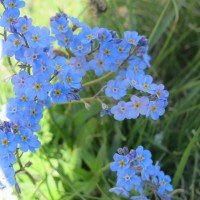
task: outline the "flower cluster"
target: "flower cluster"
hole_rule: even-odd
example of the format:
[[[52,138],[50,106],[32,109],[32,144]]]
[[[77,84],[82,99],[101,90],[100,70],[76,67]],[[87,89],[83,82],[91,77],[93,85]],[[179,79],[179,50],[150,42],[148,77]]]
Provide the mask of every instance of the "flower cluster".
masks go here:
[[[0,189],[15,184],[15,173],[13,166],[19,151],[25,152],[29,151],[34,152],[41,145],[35,133],[40,131],[40,121],[43,116],[43,111],[45,107],[50,107],[51,103],[62,104],[67,102],[80,100],[79,92],[83,89],[82,84],[83,77],[87,74],[87,71],[93,71],[96,76],[100,76],[107,72],[106,77],[112,76],[116,78],[104,84],[105,94],[111,100],[109,106],[99,99],[103,107],[102,116],[106,114],[113,115],[116,120],[131,119],[137,118],[140,114],[155,120],[164,114],[167,103],[168,93],[162,84],[156,85],[151,76],[144,73],[144,69],[150,66],[150,58],[147,53],[148,49],[148,40],[134,31],[125,31],[123,39],[118,36],[117,33],[109,29],[96,27],[92,28],[75,18],[68,16],[64,13],[57,14],[50,19],[51,31],[46,27],[32,26],[32,20],[26,16],[20,16],[20,8],[25,7],[25,2],[21,0],[1,0],[0,2],[5,9],[0,20],[0,26],[4,28],[3,54],[16,60],[16,64],[12,66],[18,67],[20,73],[14,74],[11,80],[13,85],[15,96],[8,101],[7,108],[7,117],[10,121],[4,121],[0,126]],[[151,97],[143,96],[139,97],[131,94],[136,90],[149,94]],[[53,50],[53,42],[57,42],[61,49],[65,49],[65,52]],[[101,90],[94,96],[96,97],[104,90]],[[127,98],[131,100],[126,102]]]
[[[128,198],[132,200],[148,200],[149,193],[155,195],[155,199],[170,200],[171,196],[170,192],[172,192],[173,188],[171,184],[171,180],[170,176],[164,174],[164,172],[160,170],[158,163],[154,165],[152,164],[153,162],[151,158],[151,153],[149,150],[145,150],[142,146],[138,146],[136,150],[131,149],[130,151],[126,147],[118,149],[118,153],[115,153],[113,157],[114,161],[111,163],[110,167],[112,171],[117,172],[117,182],[116,187],[110,189],[109,191],[114,193]],[[134,191],[136,195],[131,195],[131,191]]]

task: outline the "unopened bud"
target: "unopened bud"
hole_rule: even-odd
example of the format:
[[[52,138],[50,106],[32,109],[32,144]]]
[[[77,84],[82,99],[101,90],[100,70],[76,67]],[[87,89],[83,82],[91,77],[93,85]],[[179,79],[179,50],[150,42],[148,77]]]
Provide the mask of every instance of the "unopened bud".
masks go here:
[[[32,165],[32,161],[31,163],[30,161],[26,163],[24,167],[28,168],[29,167]]]
[[[18,184],[17,182],[15,185],[16,192],[19,194],[21,193],[21,190],[19,185]]]
[[[84,103],[86,109],[89,110],[90,110],[91,106],[90,104],[86,103]]]

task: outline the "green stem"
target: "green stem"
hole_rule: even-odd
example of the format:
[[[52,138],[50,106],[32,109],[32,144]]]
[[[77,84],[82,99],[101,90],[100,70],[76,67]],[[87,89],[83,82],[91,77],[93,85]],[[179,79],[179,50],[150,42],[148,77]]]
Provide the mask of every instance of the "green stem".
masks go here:
[[[90,81],[84,84],[83,83],[83,87],[92,86],[90,85],[96,84],[107,78],[113,74],[113,72],[110,72],[101,77],[95,80]]]

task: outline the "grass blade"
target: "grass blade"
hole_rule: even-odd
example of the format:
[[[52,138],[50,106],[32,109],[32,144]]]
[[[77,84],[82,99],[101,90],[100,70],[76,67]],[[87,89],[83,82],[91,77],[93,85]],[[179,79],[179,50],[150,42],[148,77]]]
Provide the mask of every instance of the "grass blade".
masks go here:
[[[198,139],[200,131],[200,126],[198,129],[191,140],[184,152],[180,162],[178,166],[175,174],[173,179],[173,183],[172,184],[175,189],[180,179],[186,164],[190,154],[195,144],[195,143]]]

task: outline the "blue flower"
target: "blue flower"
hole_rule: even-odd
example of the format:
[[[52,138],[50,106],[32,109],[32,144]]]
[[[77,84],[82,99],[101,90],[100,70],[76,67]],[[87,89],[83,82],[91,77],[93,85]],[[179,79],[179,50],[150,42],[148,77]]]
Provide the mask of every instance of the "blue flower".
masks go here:
[[[141,146],[139,146],[136,150],[136,160],[137,164],[143,166],[141,167],[146,167],[152,164],[151,153],[149,150],[143,150],[145,149]]]
[[[22,38],[16,34],[10,34],[7,38],[7,39],[3,46],[4,47],[3,52],[3,54],[5,54],[9,57],[13,56],[15,53],[15,52],[19,50],[23,44],[24,43]]]
[[[78,36],[81,41],[81,43],[86,44],[90,43],[91,41],[95,39],[95,30],[97,29],[92,30],[89,26],[84,26],[84,28],[82,30],[78,35]]]
[[[141,184],[141,180],[139,176],[135,175],[135,172],[133,168],[130,168],[122,171],[118,171],[117,178],[117,185],[118,187],[122,187],[126,190],[128,191],[132,190],[135,186],[137,186]]]
[[[29,79],[31,79],[31,76],[25,71],[20,71],[18,74],[13,76],[11,81],[12,81],[13,86],[14,84],[14,90],[16,94],[22,94],[24,92],[25,88],[29,87]]]
[[[171,179],[168,175],[163,174],[165,173],[161,171],[162,172],[159,172],[158,176],[159,180],[159,184],[158,193],[159,195],[163,195],[165,192],[166,191],[170,192],[173,191],[173,188],[171,184],[170,185]]]
[[[132,70],[128,70],[126,74],[126,77],[129,83],[130,87],[133,87],[137,89],[138,90],[139,90],[139,86],[141,81],[142,81],[143,77],[142,74],[137,74],[133,71]]]
[[[112,171],[117,171],[117,172],[126,170],[127,169],[130,167],[129,159],[128,156],[118,155],[120,154],[115,153],[113,157],[114,161],[114,162],[111,163],[110,168]]]
[[[29,48],[24,51],[24,55],[22,55],[26,58],[26,62],[31,65],[34,66],[40,66],[42,62],[46,57],[45,52],[44,54],[43,48],[39,47],[35,48]]]
[[[22,115],[22,108],[20,104],[19,105],[20,101],[18,99],[12,98],[8,100],[10,101],[9,102],[6,108],[6,113],[7,117],[11,120],[19,119]]]
[[[84,44],[81,42],[81,37],[80,39],[77,35],[76,38],[75,36],[70,46],[73,52],[76,56],[82,56],[90,52],[91,52],[91,45],[90,43]]]
[[[122,86],[124,85],[119,84],[117,81],[111,80],[107,83],[107,86],[105,90],[105,92],[106,96],[111,97],[116,100],[118,100],[122,97],[126,95],[126,89]]]
[[[159,184],[158,183],[158,177],[157,179],[158,174],[160,171],[160,167],[157,162],[155,165],[150,165],[142,169],[141,174],[142,180],[146,180],[148,181],[152,180],[150,181],[155,185]]]
[[[144,74],[144,70],[146,67],[146,65],[141,58],[135,57],[131,57],[129,61],[128,60],[129,67],[128,65],[127,71],[132,71],[136,74],[142,74],[142,75]]]
[[[4,133],[4,132],[0,130],[0,150],[1,154],[5,155],[4,156],[8,153],[10,152],[14,152],[15,151],[17,147],[17,143],[16,139],[15,134],[11,133],[12,132]]]
[[[50,46],[51,42],[55,41],[54,40],[54,38],[50,36],[50,31],[45,27],[41,28],[37,27],[32,27],[30,31],[26,34],[26,39],[30,47],[33,48],[39,47],[44,48]]]
[[[128,57],[130,49],[131,49],[131,46],[126,43],[126,42],[122,40],[121,42],[114,45],[114,51],[113,56],[116,57],[122,61]]]
[[[126,118],[130,119],[131,117],[131,112],[128,107],[126,102],[122,101],[119,101],[117,105],[112,107],[111,109],[111,113],[114,114],[114,118],[117,120],[121,121],[125,119]]]
[[[21,8],[25,6],[25,2],[24,1],[16,0],[4,0],[4,5],[9,8]]]
[[[39,132],[41,128],[37,120],[33,120],[29,118],[25,118],[24,121],[24,126],[21,128],[27,128],[31,130],[33,132]]]
[[[27,152],[29,149],[31,152],[35,152],[35,148],[39,148],[41,145],[36,135],[33,135],[32,131],[26,128],[22,130],[21,130],[20,134],[18,136],[18,141],[20,145],[20,150],[24,152]]]
[[[103,59],[111,63],[112,61],[113,63],[115,59],[114,52],[115,54],[114,49],[115,47],[113,42],[110,42],[106,43],[104,45],[100,46],[100,50],[99,48],[100,54],[101,54]]]
[[[79,57],[74,57],[70,58],[69,63],[70,63],[70,67],[72,67],[76,73],[80,75],[81,77],[85,76],[86,72],[88,69],[86,60],[87,59],[83,56]]]
[[[112,35],[110,31],[108,29],[104,28],[99,28],[96,35],[96,39],[98,40],[100,44],[103,44],[109,42],[111,39],[112,41]]]
[[[64,16],[62,12],[60,16],[59,14],[52,18],[51,17],[51,21],[50,25],[51,23],[52,33],[55,34],[64,33],[68,31],[68,24],[67,17],[65,14]]]
[[[123,85],[123,87],[127,89],[129,86],[129,81],[126,76],[127,71],[125,70],[120,70],[118,74],[118,76],[116,76],[115,80],[122,85]]]
[[[72,29],[75,29],[80,27],[84,27],[87,25],[83,22],[80,22],[77,18],[69,16],[70,21],[71,21],[73,26]]]
[[[37,103],[34,101],[30,101],[26,108],[25,107],[24,116],[32,121],[35,121],[33,122],[38,121],[38,123],[41,119],[43,115],[43,106],[41,104]]]
[[[71,43],[73,40],[74,38],[73,33],[70,29],[66,32],[64,33],[57,34],[56,37],[57,40],[59,45],[64,47],[69,48]]]
[[[164,101],[160,100],[158,101],[150,101],[149,104],[146,115],[146,117],[152,116],[150,117],[154,120],[157,120],[159,117],[160,116],[164,114],[165,110],[165,106]]]
[[[37,76],[46,81],[50,80],[51,76],[53,75],[55,70],[54,65],[54,64],[53,60],[48,57],[49,56],[44,56],[45,59],[41,61],[40,65],[38,66],[39,65],[34,65],[33,68],[33,72],[34,76]]]
[[[5,166],[3,167],[8,167],[16,162],[16,158],[14,154],[14,152],[8,152],[7,154],[3,156],[4,155],[0,155],[4,157],[1,159],[0,160],[0,165],[1,167]]]
[[[68,65],[67,66],[66,59],[65,58],[61,56],[58,56],[53,60],[54,62],[53,66],[55,70],[56,69],[59,73],[60,72],[64,70],[67,69]]]
[[[144,75],[141,80],[139,84],[139,88],[138,89],[142,91],[147,92],[151,94],[155,94],[156,85],[154,84],[152,84],[153,78],[149,75]]]
[[[67,100],[67,96],[65,96],[69,93],[69,89],[65,87],[63,83],[57,82],[59,83],[55,83],[53,86],[53,89],[51,91],[50,96],[53,102],[56,103],[65,103]]]
[[[17,20],[20,14],[19,10],[16,8],[8,8],[10,9],[6,9],[3,13],[3,15],[1,19],[0,20],[0,26],[4,27],[5,28],[7,29],[5,30],[11,31],[11,25],[13,25]]]
[[[23,17],[19,17],[18,20],[14,25],[15,29],[16,27],[17,32],[22,34],[26,35],[27,32],[32,29],[32,19],[28,18],[25,16]]]
[[[69,68],[66,70],[62,72],[64,73],[60,73],[59,76],[60,80],[62,80],[64,84],[67,89],[75,88],[76,89],[80,89],[81,87],[81,83],[82,77],[73,70],[74,69]]]
[[[127,42],[128,43],[132,45],[136,46],[141,38],[141,36],[139,36],[137,32],[133,31],[134,32],[129,31],[125,31],[127,32],[124,32],[124,38]]]
[[[134,95],[131,98],[131,102],[128,102],[127,104],[127,108],[129,111],[130,112],[130,116],[129,117],[134,119],[138,117],[140,113],[141,114],[144,115],[146,114],[149,102],[149,99],[146,97],[142,97],[140,98]]]
[[[94,70],[94,71],[97,76],[101,76],[103,73],[108,67],[107,65],[109,65],[108,63],[103,60],[105,59],[102,59],[102,56],[98,54],[96,54],[94,58],[88,63],[88,67],[90,70]]]
[[[29,80],[30,87],[26,89],[26,92],[27,96],[28,96],[33,99],[37,96],[37,97],[39,100],[46,99],[49,91],[50,91],[52,86],[51,85],[51,84],[43,79],[42,80],[40,76],[33,76],[33,78]]]
[[[164,90],[164,85],[162,84],[160,84],[156,86],[155,93],[159,100],[160,99],[166,101],[167,101],[168,95],[169,97],[169,92],[166,90]]]

